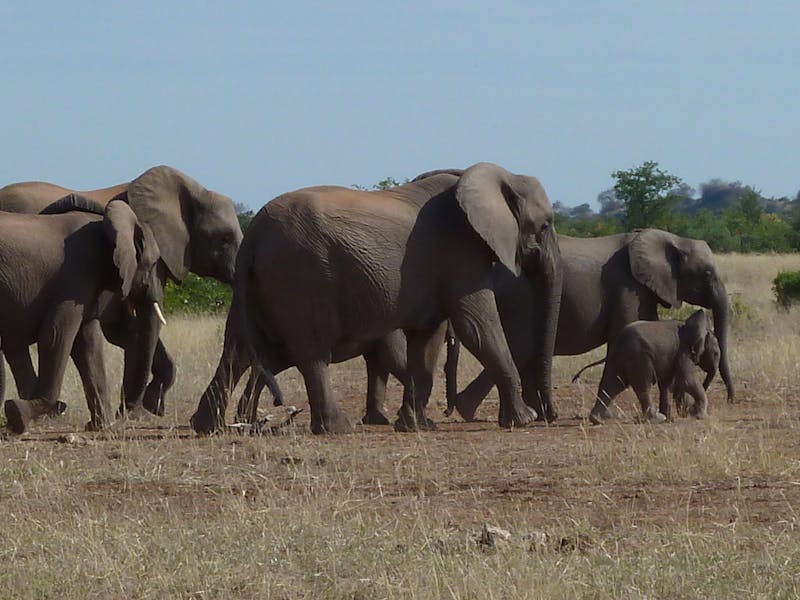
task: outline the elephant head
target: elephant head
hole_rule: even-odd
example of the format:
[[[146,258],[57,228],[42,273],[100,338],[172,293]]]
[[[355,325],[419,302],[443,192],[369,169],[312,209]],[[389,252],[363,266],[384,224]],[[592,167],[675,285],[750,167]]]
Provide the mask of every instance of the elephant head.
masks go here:
[[[634,277],[657,296],[662,304],[668,307],[679,307],[683,301],[711,309],[714,323],[714,332],[718,341],[721,355],[719,369],[727,390],[728,400],[733,401],[735,394],[728,363],[727,333],[729,318],[729,302],[727,292],[714,262],[713,255],[706,242],[679,237],[664,231],[652,229],[637,231],[629,244],[629,256],[631,271]]]
[[[522,272],[541,292],[535,311],[533,338],[536,342],[533,356],[529,365],[535,372],[523,375],[523,384],[526,402],[536,408],[538,413],[549,419],[555,418],[551,397],[551,367],[560,306],[562,279],[560,254],[553,220],[554,216],[552,206],[540,182],[534,177],[513,174],[493,164],[479,162],[462,173],[456,186],[456,198],[472,227],[494,253],[499,263],[516,274]],[[531,376],[535,384],[525,385]]]
[[[159,265],[161,254],[159,245],[150,226],[138,220],[132,209],[124,201],[112,200],[106,207],[103,223],[106,235],[113,248],[112,255],[113,263],[118,276],[118,291],[130,313],[127,325],[131,330],[128,343],[124,349],[125,354],[123,384],[123,392],[127,404],[141,403],[149,376],[155,349],[159,336],[161,326],[165,321],[160,306],[163,299],[164,274]]]
[[[171,278],[180,282],[191,271],[199,275],[212,277],[226,283],[232,283],[234,274],[236,253],[243,237],[232,200],[224,195],[208,190],[192,178],[173,168],[164,165],[151,168],[130,183],[127,190],[116,197],[127,201],[140,223],[145,224],[149,227],[160,249],[161,257]]]

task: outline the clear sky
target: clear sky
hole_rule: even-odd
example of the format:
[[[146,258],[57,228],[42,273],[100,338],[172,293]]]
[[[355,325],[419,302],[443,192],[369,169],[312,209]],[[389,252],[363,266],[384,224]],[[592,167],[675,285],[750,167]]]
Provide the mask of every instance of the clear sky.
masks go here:
[[[541,179],[552,200],[572,205],[595,201],[597,194],[612,185],[611,172],[653,160],[694,187],[714,177],[744,182],[771,196],[794,196],[800,189],[800,2],[726,0],[503,2],[368,1],[208,2],[103,2],[11,0],[0,5],[0,185],[23,180],[44,180],[83,190],[127,181],[155,164],[170,164],[254,209],[284,191],[315,184],[370,185],[390,175],[399,180],[433,168],[460,167],[485,160]]]

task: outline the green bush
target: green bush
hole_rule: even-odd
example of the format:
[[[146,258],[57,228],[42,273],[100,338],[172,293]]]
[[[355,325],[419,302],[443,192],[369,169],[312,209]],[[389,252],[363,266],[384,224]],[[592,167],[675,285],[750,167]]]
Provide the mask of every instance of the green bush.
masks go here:
[[[232,294],[231,287],[212,278],[200,277],[190,272],[181,284],[177,284],[171,281],[167,283],[164,293],[164,308],[166,313],[171,314],[181,313],[198,314],[211,314],[227,312],[230,305]]]
[[[779,306],[786,309],[793,304],[800,301],[800,272],[781,272],[774,278],[772,288]]]

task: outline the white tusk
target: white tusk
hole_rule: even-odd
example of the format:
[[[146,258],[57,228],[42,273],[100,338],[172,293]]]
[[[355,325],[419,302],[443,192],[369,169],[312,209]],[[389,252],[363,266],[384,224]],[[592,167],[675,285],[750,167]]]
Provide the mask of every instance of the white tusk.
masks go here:
[[[154,308],[159,320],[162,324],[166,326],[167,324],[166,320],[164,316],[158,303],[159,302],[154,302]]]

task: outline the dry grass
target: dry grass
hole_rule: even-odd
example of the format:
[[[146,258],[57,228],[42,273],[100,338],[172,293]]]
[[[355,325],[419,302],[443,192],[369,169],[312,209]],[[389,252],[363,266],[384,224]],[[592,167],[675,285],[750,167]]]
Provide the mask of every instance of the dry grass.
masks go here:
[[[467,424],[445,419],[439,432],[419,435],[397,434],[384,427],[369,427],[351,436],[320,438],[307,433],[307,416],[285,435],[257,439],[230,435],[195,439],[186,423],[216,365],[223,325],[220,319],[172,319],[164,337],[181,369],[164,418],[95,436],[79,433],[88,416],[75,373],[70,371],[63,398],[71,408],[62,420],[40,424],[32,434],[0,444],[0,505],[5,519],[0,535],[2,597],[119,598],[503,598],[588,597],[596,598],[797,597],[800,592],[800,396],[797,384],[798,314],[776,312],[768,289],[777,270],[800,269],[800,257],[722,256],[719,261],[741,308],[733,329],[732,364],[741,403],[726,405],[722,386],[712,385],[710,417],[704,421],[685,420],[659,427],[637,425],[630,420],[597,428],[580,419],[590,408],[598,370],[580,384],[568,384],[569,376],[591,357],[559,358],[556,363],[556,396],[562,417],[556,424],[505,433],[496,427],[496,394],[481,409],[482,422]],[[333,384],[354,419],[363,411],[364,369],[360,359],[333,368]],[[279,376],[290,402],[305,407],[302,383],[294,371]],[[502,527],[511,535],[480,540],[483,523]],[[443,406],[443,383],[437,379],[432,414]],[[473,361],[463,361],[461,385],[479,369]],[[115,379],[119,378],[119,354],[107,357]],[[636,405],[628,395],[619,403],[631,415]],[[394,409],[401,393],[396,384],[389,389]]]

